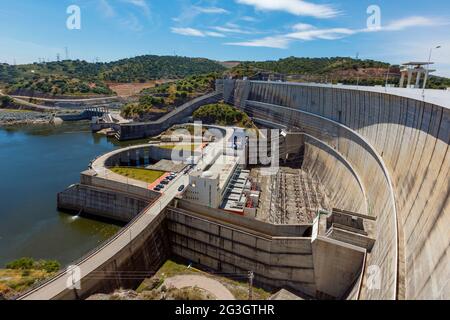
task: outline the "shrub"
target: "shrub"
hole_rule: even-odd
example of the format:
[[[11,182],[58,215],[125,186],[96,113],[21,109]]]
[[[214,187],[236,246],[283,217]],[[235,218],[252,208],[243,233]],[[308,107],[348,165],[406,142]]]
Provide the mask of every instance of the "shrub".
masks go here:
[[[32,270],[42,270],[48,273],[53,273],[59,271],[60,267],[61,267],[60,263],[54,260],[42,260],[36,261],[32,258],[24,257],[11,262],[6,265],[6,269],[21,270],[27,271]]]
[[[0,107],[6,108],[7,107],[13,104],[13,101],[11,97],[7,96],[3,96],[1,97],[0,98]]]
[[[40,270],[44,270],[48,273],[53,273],[59,271],[61,267],[60,263],[54,260],[40,260],[35,264],[35,268]]]
[[[7,264],[6,267],[7,269],[22,270],[28,270],[33,269],[34,264],[34,260],[31,258],[20,258],[20,259],[13,261]]]

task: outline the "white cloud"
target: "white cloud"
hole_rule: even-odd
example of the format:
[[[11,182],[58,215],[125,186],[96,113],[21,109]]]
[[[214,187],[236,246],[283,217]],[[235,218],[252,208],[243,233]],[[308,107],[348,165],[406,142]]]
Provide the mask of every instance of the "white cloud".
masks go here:
[[[290,41],[291,40],[283,36],[274,36],[272,37],[267,37],[260,39],[246,41],[240,42],[236,42],[224,43],[227,45],[237,46],[252,47],[264,47],[268,48],[287,49],[289,45]]]
[[[222,34],[217,32],[207,31],[202,31],[197,29],[191,28],[179,28],[173,27],[172,29],[171,27],[172,33],[173,33],[185,36],[200,37],[208,37],[206,36],[213,37],[220,37],[222,38],[226,36]]]
[[[259,21],[255,18],[250,16],[244,16],[240,18],[240,20],[248,22],[255,22]]]
[[[267,11],[281,11],[290,13],[294,15],[301,16],[311,16],[317,18],[329,18],[337,16],[339,13],[335,8],[329,5],[317,4],[310,2],[302,0],[235,0],[237,3],[242,4],[253,6],[258,10]]]
[[[227,10],[222,8],[216,7],[201,7],[195,6],[194,9],[201,13],[210,14],[227,14],[230,12]]]
[[[217,32],[207,31],[203,32],[205,33],[205,35],[213,37],[217,37],[224,38],[225,36],[224,34]]]
[[[291,28],[296,31],[303,31],[308,30],[315,29],[315,27],[309,24],[301,23],[299,23],[295,25]]]
[[[143,27],[139,20],[135,15],[130,13],[130,14],[127,15],[127,17],[121,18],[119,21],[120,25],[123,27],[135,32],[138,32],[143,30]]]
[[[414,17],[409,17],[392,22],[386,26],[381,28],[381,29],[389,31],[400,31],[408,28],[415,27],[427,27],[443,25],[447,25],[449,21],[446,21],[440,18],[434,18],[434,19],[426,17],[416,16],[412,16]]]
[[[320,29],[308,24],[301,23],[297,24],[292,27],[293,32],[283,35],[279,35],[241,42],[227,43],[229,45],[277,48],[284,49],[288,48],[290,43],[294,41],[333,40],[341,39],[355,34],[369,32],[378,32],[399,31],[415,27],[427,27],[449,25],[448,21],[437,18],[433,19],[425,17],[414,16],[401,19],[390,23],[377,29],[360,29],[338,28],[332,28]]]
[[[171,29],[173,33],[186,36],[201,37],[205,37],[205,34],[201,31],[197,29],[191,28],[179,28],[173,27]]]
[[[332,28],[330,29],[312,29],[288,34],[284,37],[292,39],[308,41],[320,39],[325,40],[334,40],[342,38],[357,33],[357,31],[345,28]]]
[[[228,24],[224,26],[215,26],[210,28],[223,33],[246,34],[253,34],[256,32],[252,32],[248,30],[245,30],[236,25],[232,24]]]
[[[116,14],[114,8],[111,6],[107,0],[100,0],[99,3],[99,9],[107,18],[114,17]]]
[[[121,0],[124,2],[132,5],[138,7],[138,8],[143,10],[143,11],[148,17],[150,14],[150,8],[145,0]]]

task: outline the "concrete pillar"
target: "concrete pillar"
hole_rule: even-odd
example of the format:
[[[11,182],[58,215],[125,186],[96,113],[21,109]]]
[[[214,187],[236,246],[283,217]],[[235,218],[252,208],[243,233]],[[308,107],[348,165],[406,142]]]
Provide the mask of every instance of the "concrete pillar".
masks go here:
[[[408,70],[408,78],[407,85],[408,89],[410,87],[412,78],[413,70]]]
[[[406,71],[402,71],[401,73],[401,77],[399,87],[402,88],[404,87],[404,83],[406,74]]]
[[[426,89],[426,85],[428,80],[429,75],[429,71],[427,70],[426,69],[425,73],[423,85],[423,89]]]
[[[420,83],[422,71],[418,70],[420,71],[417,71],[417,75],[416,80],[415,88],[419,88],[420,87]]]

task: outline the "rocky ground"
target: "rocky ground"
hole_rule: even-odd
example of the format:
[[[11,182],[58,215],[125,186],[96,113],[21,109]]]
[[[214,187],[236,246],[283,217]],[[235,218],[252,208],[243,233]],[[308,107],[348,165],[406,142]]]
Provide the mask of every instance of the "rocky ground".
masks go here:
[[[8,109],[0,109],[0,125],[6,125],[29,124],[38,124],[49,123],[52,117],[51,113],[45,113],[39,112],[18,110]]]
[[[217,275],[199,270],[185,264],[168,260],[153,277],[145,279],[136,290],[121,289],[109,294],[96,294],[89,297],[88,300],[218,300],[231,299],[244,300],[248,299],[248,280],[246,274],[238,275],[234,275],[239,280],[234,280],[226,278],[222,275]],[[253,293],[254,300],[267,300],[272,294],[255,287]]]

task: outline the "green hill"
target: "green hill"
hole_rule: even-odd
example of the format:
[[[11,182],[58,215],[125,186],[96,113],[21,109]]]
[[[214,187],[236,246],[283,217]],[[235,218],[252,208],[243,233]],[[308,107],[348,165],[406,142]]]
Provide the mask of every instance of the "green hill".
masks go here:
[[[106,83],[111,82],[127,83],[132,82],[144,82],[157,79],[180,79],[188,76],[197,75],[213,72],[223,72],[226,68],[214,61],[201,58],[192,58],[173,56],[161,56],[148,55],[106,63],[93,63],[77,60],[68,60],[57,62],[41,63],[13,66],[6,64],[0,64],[0,84],[6,87],[8,92],[34,92],[52,95],[66,95],[113,94]]]
[[[374,68],[386,68],[390,65],[387,63],[371,60],[360,60],[344,57],[320,58],[305,58],[290,57],[276,61],[267,61],[257,62],[251,61],[243,62],[239,65],[233,68],[231,72],[250,71],[251,70],[256,71],[260,70],[271,71],[288,75],[297,74],[325,74],[336,71],[343,70],[352,70]]]
[[[227,71],[228,76],[236,78],[248,77],[257,79],[263,73],[281,74],[285,76],[287,81],[310,82],[328,82],[349,84],[372,85],[384,85],[386,80],[386,75],[389,69],[388,83],[394,84],[398,84],[400,76],[400,66],[373,60],[364,60],[347,57],[313,58],[306,58],[290,57],[275,61],[261,61],[263,62],[249,61],[243,62]],[[450,87],[450,79],[435,76],[431,76],[428,83],[428,88],[441,89]]]

